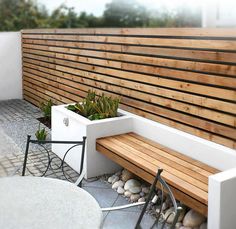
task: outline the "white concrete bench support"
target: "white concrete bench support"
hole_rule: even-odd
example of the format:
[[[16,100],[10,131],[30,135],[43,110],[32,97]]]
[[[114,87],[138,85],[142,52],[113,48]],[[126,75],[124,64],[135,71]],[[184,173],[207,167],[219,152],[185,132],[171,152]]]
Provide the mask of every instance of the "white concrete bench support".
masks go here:
[[[236,168],[231,169],[209,177],[209,190],[208,211],[208,229],[231,229],[236,228],[236,172]]]

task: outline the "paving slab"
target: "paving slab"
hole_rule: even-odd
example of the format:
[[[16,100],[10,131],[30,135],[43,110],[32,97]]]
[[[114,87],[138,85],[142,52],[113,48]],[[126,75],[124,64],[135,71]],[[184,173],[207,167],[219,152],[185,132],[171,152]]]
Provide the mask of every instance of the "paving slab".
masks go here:
[[[103,223],[102,229],[134,229],[134,227],[139,217],[139,213],[137,212],[116,211],[115,211],[108,213]],[[154,221],[154,218],[151,216],[147,214],[145,214],[143,218],[142,223],[141,225],[143,229],[150,229]],[[158,229],[156,228],[161,229],[156,226],[153,228]]]
[[[118,198],[118,194],[114,190],[105,188],[101,188],[87,187],[83,187],[83,189],[84,189],[90,193],[98,202],[100,206],[100,207],[105,208],[105,207],[109,207],[113,206],[113,205],[117,199]]]
[[[120,206],[124,205],[131,204],[124,196],[119,195],[115,202],[113,206]],[[133,212],[141,213],[142,206],[134,206],[136,207],[132,207],[120,210],[120,211]]]

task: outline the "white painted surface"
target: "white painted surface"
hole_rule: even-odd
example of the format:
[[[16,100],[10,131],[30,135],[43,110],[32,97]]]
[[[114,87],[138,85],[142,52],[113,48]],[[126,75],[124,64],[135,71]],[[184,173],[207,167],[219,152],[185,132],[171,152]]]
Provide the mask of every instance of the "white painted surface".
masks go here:
[[[234,0],[206,0],[202,2],[202,27],[230,27],[236,27],[236,1]]]
[[[0,88],[0,100],[17,99],[21,99],[22,97],[22,77],[21,42],[21,33],[19,32],[0,32]]]
[[[101,154],[96,151],[96,139],[102,137],[125,133],[132,131],[132,118],[125,115],[120,117],[101,120],[91,121],[65,108],[65,105],[58,106],[53,106],[52,111],[52,140],[73,140],[78,141],[82,140],[82,136],[87,136],[86,144],[85,157],[85,162],[86,178],[98,176],[107,173],[111,173],[116,171],[121,167],[111,161]],[[70,151],[65,161],[74,169],[79,172],[80,168],[80,151],[78,151],[78,147]],[[66,145],[53,145],[52,150],[62,159],[66,151],[69,147]],[[67,127],[63,122],[64,118],[68,118],[69,124]],[[119,112],[122,114],[122,111]]]
[[[236,199],[235,195],[236,185],[236,168],[232,169],[209,177],[209,192],[208,215],[208,229],[236,229]]]

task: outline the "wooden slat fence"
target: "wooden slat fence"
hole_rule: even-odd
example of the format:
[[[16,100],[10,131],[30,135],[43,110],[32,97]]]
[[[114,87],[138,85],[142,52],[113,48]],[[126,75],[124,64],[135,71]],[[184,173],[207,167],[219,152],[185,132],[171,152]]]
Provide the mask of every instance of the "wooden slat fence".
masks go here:
[[[122,96],[121,108],[153,120],[232,148],[236,148],[236,31],[232,29],[74,29],[68,30],[22,30],[23,68],[23,76],[24,98],[37,106],[43,101],[51,99],[58,104],[81,100],[86,94],[88,90],[92,88],[98,92],[114,96]]]

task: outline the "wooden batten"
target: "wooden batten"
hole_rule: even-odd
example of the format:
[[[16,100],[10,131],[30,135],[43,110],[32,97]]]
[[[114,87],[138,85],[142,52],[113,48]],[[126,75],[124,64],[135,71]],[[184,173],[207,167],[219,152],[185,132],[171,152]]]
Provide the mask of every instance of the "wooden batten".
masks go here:
[[[121,97],[121,107],[126,110],[164,124],[232,148],[236,148],[236,33],[231,29],[198,29],[184,28],[182,29],[70,29],[26,30],[22,31],[24,98],[35,105],[39,106],[41,102],[51,99],[57,104],[81,100],[92,87],[96,92]]]

